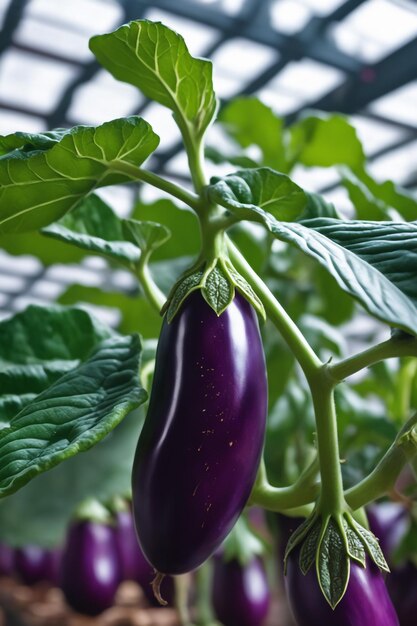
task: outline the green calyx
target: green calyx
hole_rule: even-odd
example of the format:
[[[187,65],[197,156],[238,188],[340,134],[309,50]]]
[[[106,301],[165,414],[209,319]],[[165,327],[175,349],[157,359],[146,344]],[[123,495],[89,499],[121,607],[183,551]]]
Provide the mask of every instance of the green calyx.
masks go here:
[[[180,278],[174,286],[162,311],[167,314],[167,322],[171,322],[179,310],[182,304],[191,292],[200,290],[205,300],[219,317],[234,299],[236,288],[254,307],[265,320],[265,310],[260,300],[249,284],[237,271],[228,258],[221,256],[210,262],[198,262]]]
[[[114,523],[110,511],[101,503],[93,498],[90,498],[83,501],[78,507],[75,512],[74,519],[81,521],[88,521],[110,525]]]
[[[260,538],[250,526],[245,515],[242,515],[237,522],[223,544],[223,559],[226,563],[236,559],[243,568],[255,558],[265,553],[267,548],[264,540]]]
[[[305,576],[315,563],[318,581],[323,594],[333,610],[344,596],[349,582],[351,559],[362,567],[366,568],[366,556],[369,556],[379,569],[390,572],[377,538],[373,533],[361,526],[348,511],[335,515],[322,515],[316,510],[292,535],[287,545],[284,561],[285,572],[288,557],[295,548],[299,548],[299,567]]]

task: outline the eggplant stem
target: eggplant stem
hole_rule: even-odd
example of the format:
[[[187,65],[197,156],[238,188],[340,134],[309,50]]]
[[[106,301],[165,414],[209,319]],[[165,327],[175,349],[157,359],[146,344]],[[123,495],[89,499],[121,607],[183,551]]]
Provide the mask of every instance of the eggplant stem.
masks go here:
[[[151,584],[154,595],[159,604],[163,606],[167,606],[168,602],[163,598],[161,594],[160,587],[164,578],[165,578],[165,574],[162,573],[155,570],[155,576]]]

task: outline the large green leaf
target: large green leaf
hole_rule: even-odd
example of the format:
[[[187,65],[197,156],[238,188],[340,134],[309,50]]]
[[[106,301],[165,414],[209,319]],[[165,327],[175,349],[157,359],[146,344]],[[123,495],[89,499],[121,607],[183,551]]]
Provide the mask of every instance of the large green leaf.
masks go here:
[[[248,209],[255,209],[259,208],[269,212],[281,220],[290,220],[295,219],[299,216],[306,205],[307,200],[303,190],[288,177],[269,168],[264,167],[255,169],[242,170],[223,178],[213,178],[208,189],[210,199],[236,211]]]
[[[375,268],[417,305],[417,222],[408,223],[398,222],[348,221],[321,218],[304,222],[305,225],[324,235],[339,245],[352,252]]]
[[[392,181],[378,182],[375,180],[366,172],[364,168],[359,168],[354,172],[347,170],[344,171],[342,181],[356,210],[356,217],[359,219],[378,220],[385,220],[393,216],[392,208],[407,221],[417,220],[417,197],[410,192],[396,185]]]
[[[133,297],[121,292],[107,291],[100,288],[84,286],[78,285],[71,285],[59,298],[60,303],[66,305],[92,304],[98,306],[107,307],[119,310],[121,314],[120,323],[118,327],[119,331],[124,334],[140,331],[141,336],[146,339],[158,337],[162,321],[161,317],[149,303],[146,299],[135,296]]]
[[[85,311],[73,309],[30,307],[26,311],[0,324],[1,377],[3,384],[2,409],[3,427],[0,433],[0,497],[12,493],[36,476],[72,456],[93,446],[117,425],[127,413],[146,399],[146,392],[139,386],[138,373],[140,350],[140,342],[137,335],[122,337],[92,319]],[[10,418],[10,427],[3,422]],[[13,403],[17,413],[13,414]]]
[[[219,204],[245,218],[263,223],[274,236],[296,247],[322,265],[336,280],[340,288],[358,300],[367,311],[379,319],[413,334],[417,334],[417,310],[414,303],[415,295],[416,256],[416,224],[369,222],[353,222],[324,218],[298,223],[280,222],[258,205],[268,206],[267,202],[258,192],[254,198],[247,181],[251,182],[249,178],[243,179],[241,171],[235,176],[229,176],[217,182],[208,189],[208,194]],[[364,227],[367,233],[362,236]],[[261,199],[259,205],[254,204]],[[254,188],[257,193],[257,184]]]
[[[98,253],[128,265],[136,263],[140,257],[140,250],[136,245],[126,239],[123,229],[123,222],[106,203],[93,193],[77,207],[56,222],[42,229],[42,234],[68,244],[71,244],[95,254]]]
[[[228,133],[241,147],[246,148],[253,146],[259,147],[262,153],[262,165],[271,167],[282,172],[286,171],[286,162],[283,135],[283,124],[282,119],[278,118],[270,108],[254,97],[242,97],[233,100],[221,110],[218,118]]]
[[[131,176],[119,171],[121,165],[140,165],[157,147],[159,139],[145,121],[138,117],[130,117],[124,119],[114,120],[97,127],[78,126],[66,132],[57,143],[49,142],[49,149],[26,152],[23,137],[21,148],[8,153],[0,159],[0,235],[9,232],[19,232],[37,229],[59,219],[68,211],[73,208],[96,188],[117,183],[132,181]]]
[[[345,118],[339,115],[330,115],[320,114],[320,116],[308,116],[296,123],[289,129],[290,135],[290,140],[287,148],[289,161],[294,164],[301,163],[307,166],[316,166],[327,167],[340,164],[355,168],[360,167],[365,159],[363,149],[354,129]]]
[[[213,118],[216,108],[216,100],[212,83],[212,65],[209,61],[195,58],[191,56],[182,37],[162,24],[143,20],[137,20],[123,26],[112,33],[93,37],[90,41],[90,48],[98,60],[116,79],[132,84],[137,87],[148,97],[171,109],[180,128],[189,130],[192,137],[201,137]]]
[[[138,437],[143,421],[143,411],[133,411],[112,432],[85,454],[78,454],[47,472],[37,477],[17,492],[0,502],[0,534],[1,540],[11,545],[20,545],[33,544],[49,547],[62,545],[68,525],[79,503],[90,497],[106,502],[116,496],[128,494],[130,490],[132,461]]]

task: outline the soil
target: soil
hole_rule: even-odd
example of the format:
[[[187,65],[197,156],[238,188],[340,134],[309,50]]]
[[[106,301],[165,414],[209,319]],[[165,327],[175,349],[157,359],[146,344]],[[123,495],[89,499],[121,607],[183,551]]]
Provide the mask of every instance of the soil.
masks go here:
[[[134,583],[128,582],[121,585],[114,606],[94,619],[74,613],[67,605],[60,590],[46,585],[38,585],[34,587],[25,586],[14,580],[7,578],[1,578],[0,586],[0,626],[181,626],[174,608],[150,608],[140,587]],[[294,626],[294,622],[290,619],[287,607],[281,591],[273,599],[269,616],[264,626]]]

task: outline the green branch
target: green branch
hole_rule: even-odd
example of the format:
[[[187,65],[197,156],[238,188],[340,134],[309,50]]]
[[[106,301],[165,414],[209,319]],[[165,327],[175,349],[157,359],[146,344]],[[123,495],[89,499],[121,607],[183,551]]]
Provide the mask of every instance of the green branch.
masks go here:
[[[155,310],[159,313],[165,303],[167,298],[154,281],[150,272],[148,264],[150,253],[142,252],[139,261],[133,268],[146,297]]]
[[[183,202],[198,213],[201,206],[200,196],[172,182],[167,180],[152,172],[140,168],[130,164],[117,161],[111,163],[111,170],[129,176],[133,180],[147,183],[173,196]]]
[[[333,365],[329,365],[327,369],[329,375],[335,382],[339,382],[363,369],[383,360],[396,357],[417,356],[417,338],[408,336],[406,337],[393,337],[388,340]]]
[[[414,458],[417,453],[417,434],[416,430],[417,418],[417,413],[403,427],[394,442],[380,461],[371,473],[359,483],[345,492],[345,497],[348,504],[354,510],[359,508],[375,500],[389,492],[393,488],[398,477],[405,464]]]

